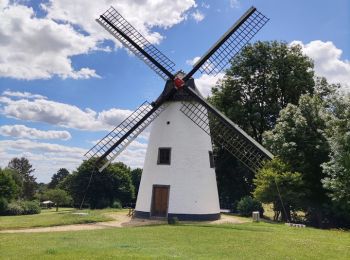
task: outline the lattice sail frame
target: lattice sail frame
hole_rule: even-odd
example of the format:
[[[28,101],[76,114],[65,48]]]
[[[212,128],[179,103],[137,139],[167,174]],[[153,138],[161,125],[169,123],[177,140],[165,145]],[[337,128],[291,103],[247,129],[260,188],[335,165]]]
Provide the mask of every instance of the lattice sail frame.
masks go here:
[[[152,107],[146,100],[142,105],[123,121],[102,139],[84,155],[88,160],[94,157],[98,158],[102,156],[119,140],[131,129],[136,125],[139,120],[152,110]],[[142,123],[116,147],[106,156],[107,162],[101,167],[99,169],[100,172],[112,162],[133,140],[165,109],[166,105],[165,103],[156,110]]]
[[[231,122],[225,121],[207,110],[204,106],[199,103],[194,101],[192,102],[184,101],[180,110],[185,115],[210,136],[214,142],[218,143],[244,164],[250,169],[255,172],[262,167],[265,160],[271,159],[274,156],[264,148],[235,124]]]
[[[134,42],[162,66],[171,73],[175,73],[175,64],[144,37],[129,23],[125,20],[121,14],[112,7],[110,7],[107,11],[100,16],[96,21],[118,40],[127,48],[136,55],[142,60],[152,69],[160,76],[165,80],[166,80],[170,77],[165,73],[155,64],[150,60],[139,50],[134,46],[122,35],[104,20],[102,17],[106,19]]]
[[[230,62],[233,58],[258,32],[269,20],[268,18],[254,8],[252,9],[253,13],[242,23],[236,28],[239,21],[232,26],[218,41],[213,47],[217,45],[223,38],[228,37],[221,45],[206,61],[199,69],[200,73],[205,73],[211,75],[216,75],[222,71]],[[194,63],[194,68],[196,65]]]

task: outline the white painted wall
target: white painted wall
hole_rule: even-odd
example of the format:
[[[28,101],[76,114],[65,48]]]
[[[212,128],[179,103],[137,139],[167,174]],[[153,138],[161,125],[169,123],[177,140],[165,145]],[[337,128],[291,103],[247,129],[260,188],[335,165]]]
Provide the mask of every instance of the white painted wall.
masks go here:
[[[211,139],[205,132],[196,125],[180,111],[181,106],[181,102],[169,102],[168,106],[152,124],[152,126],[141,180],[136,206],[137,211],[151,212],[152,188],[154,184],[165,185],[170,185],[169,204],[168,213],[181,214],[214,214],[220,212],[218,194],[214,167],[210,168],[208,151],[212,151]],[[158,147],[171,147],[171,165],[157,165]],[[168,120],[171,124],[166,124]]]

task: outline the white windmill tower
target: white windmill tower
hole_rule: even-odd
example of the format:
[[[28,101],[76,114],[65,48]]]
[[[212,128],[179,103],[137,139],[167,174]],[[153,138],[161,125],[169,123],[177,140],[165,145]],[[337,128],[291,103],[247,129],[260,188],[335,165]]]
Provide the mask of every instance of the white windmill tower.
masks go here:
[[[97,157],[97,166],[100,172],[112,161],[153,121],[134,216],[142,218],[159,217],[177,217],[181,220],[207,220],[218,219],[220,215],[219,201],[212,152],[212,141],[224,147],[243,163],[253,171],[257,170],[264,160],[272,158],[271,154],[252,138],[236,125],[203,99],[196,88],[192,77],[197,70],[214,75],[220,72],[250,39],[264,26],[268,19],[253,7],[244,14],[194,66],[188,74],[181,72],[174,74],[174,64],[130,25],[112,6],[97,19],[98,23],[124,44],[123,45],[138,56],[167,82],[159,98],[151,104],[145,102],[126,119],[85,154],[88,158]]]

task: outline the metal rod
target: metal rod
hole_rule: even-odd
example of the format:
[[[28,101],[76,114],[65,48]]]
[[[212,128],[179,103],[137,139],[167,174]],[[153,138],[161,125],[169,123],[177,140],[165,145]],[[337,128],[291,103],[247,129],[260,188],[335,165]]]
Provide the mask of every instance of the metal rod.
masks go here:
[[[106,18],[102,15],[100,15],[100,18],[104,20],[104,21],[121,35],[134,47],[140,52],[155,65],[165,74],[171,79],[173,80],[175,78],[173,74],[171,73],[157,61],[145,51],[138,45],[128,36],[123,32],[120,30],[115,26]]]
[[[192,69],[183,79],[185,82],[192,77],[195,72],[214,54],[216,50],[220,48],[223,43],[244,23],[256,10],[256,8],[255,7],[251,7],[251,8],[247,10],[245,14],[243,14],[237,22],[232,26],[229,29],[206,53],[202,57],[195,65]]]

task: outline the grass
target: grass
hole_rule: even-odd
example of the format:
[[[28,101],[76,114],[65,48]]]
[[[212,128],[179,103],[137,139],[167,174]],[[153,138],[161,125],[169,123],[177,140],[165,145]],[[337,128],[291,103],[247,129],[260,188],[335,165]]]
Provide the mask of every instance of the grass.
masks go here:
[[[94,222],[107,221],[112,219],[103,214],[111,210],[83,210],[77,212],[85,212],[89,215],[81,215],[71,214],[77,211],[71,208],[60,208],[58,212],[55,211],[55,209],[45,209],[39,214],[32,215],[10,216],[0,216],[0,230],[11,229],[17,229],[35,227],[44,227],[64,225],[73,224],[90,223]]]
[[[329,259],[350,259],[350,232],[331,230],[321,230],[310,228],[298,229],[279,224],[260,223],[255,223],[215,225],[194,224],[166,225],[120,228],[73,232],[39,233],[25,234],[0,234],[0,258],[7,259],[126,259],[132,258],[153,259],[166,259],[170,258],[189,259]]]

